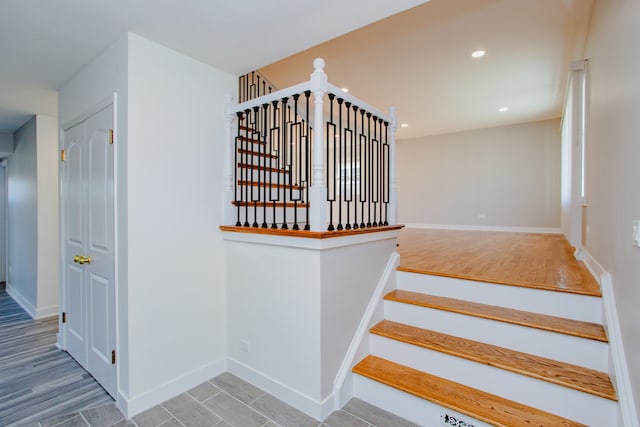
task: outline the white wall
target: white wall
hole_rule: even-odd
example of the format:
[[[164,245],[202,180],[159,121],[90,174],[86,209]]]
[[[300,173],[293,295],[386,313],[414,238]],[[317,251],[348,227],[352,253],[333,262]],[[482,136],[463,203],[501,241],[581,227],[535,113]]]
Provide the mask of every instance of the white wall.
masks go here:
[[[640,55],[637,44],[640,21],[640,2],[633,0],[596,0],[585,55],[589,61],[589,94],[588,99],[586,184],[588,233],[587,238],[587,249],[611,275],[614,288],[622,335],[636,407],[640,408],[640,337],[640,317],[638,310],[640,306],[640,248],[632,246],[632,220],[640,218],[640,101],[640,85],[637,80],[640,75]]]
[[[13,152],[13,133],[7,132],[0,132],[0,158],[3,158],[9,155]]]
[[[221,223],[221,200],[223,171],[224,95],[237,91],[237,78],[132,34],[129,39],[129,90],[128,145],[127,158],[129,290],[130,397],[134,398],[148,391],[182,379],[187,382],[208,380],[216,369],[223,368],[226,355],[226,313],[224,244],[217,226]]]
[[[58,226],[59,222],[58,161],[58,128],[57,117],[36,115],[37,165],[37,175],[36,179],[37,189],[37,289],[38,296],[37,303],[38,317],[57,314],[59,302],[59,239]]]
[[[117,97],[116,143],[117,293],[118,308],[119,404],[130,416],[194,386],[223,370],[226,353],[226,327],[224,247],[217,226],[220,222],[222,183],[222,140],[224,128],[224,94],[236,92],[237,78],[133,34],[127,34],[77,74],[60,92],[61,123],[67,123],[116,93]]]
[[[8,264],[7,291],[31,316],[35,318],[37,303],[37,171],[36,118],[34,117],[14,133],[15,151],[8,159],[7,165],[8,245]]]
[[[58,308],[58,223],[57,150],[58,142],[56,118],[38,115],[29,121],[14,134],[15,151],[7,160],[7,221],[8,226],[7,253],[9,269],[7,284],[8,291],[34,319],[57,314]]]
[[[398,169],[397,173],[399,222],[407,224],[425,224],[506,227],[545,228],[557,229],[560,225],[560,123],[558,119],[449,134],[397,141]]]

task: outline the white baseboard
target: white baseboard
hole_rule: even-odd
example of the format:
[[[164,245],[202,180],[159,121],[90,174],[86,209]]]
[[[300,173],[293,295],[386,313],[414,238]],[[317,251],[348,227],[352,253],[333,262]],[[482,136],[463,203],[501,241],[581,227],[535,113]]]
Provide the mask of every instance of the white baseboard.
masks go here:
[[[227,371],[227,361],[223,359],[215,362],[210,363],[169,381],[140,395],[129,398],[119,390],[116,404],[126,417],[130,418],[165,401],[185,392],[218,375]]]
[[[395,279],[392,286],[390,284],[392,278],[395,278],[395,273],[400,261],[400,255],[395,251],[390,257],[376,287],[358,327],[336,376],[333,387],[333,393],[336,400],[334,405],[334,409],[340,409],[353,396],[353,392],[349,382],[343,387],[354,365],[357,354],[362,351],[361,345],[369,330],[372,325],[372,320],[378,308],[383,302],[383,297],[385,293],[395,287]],[[377,321],[382,320],[382,317]]]
[[[625,427],[639,427],[637,410],[635,406],[627,363],[620,328],[615,299],[612,277],[586,249],[579,249],[577,257],[582,260],[600,284],[602,293],[605,326],[609,340],[611,366],[609,372],[615,385],[618,396],[620,414],[622,422],[618,424]]]
[[[55,305],[53,306],[44,307],[40,308],[40,307],[36,309],[36,314],[35,318],[40,319],[54,316],[58,315],[59,311],[59,305]]]
[[[295,390],[235,360],[228,359],[228,368],[229,372],[270,394],[280,400],[316,419],[322,421],[334,411],[334,398],[333,393],[322,401],[318,401]]]
[[[535,227],[496,226],[482,225],[470,225],[448,224],[433,224],[411,223],[404,223],[406,228],[431,229],[445,229],[452,230],[475,231],[493,231],[512,232],[533,233],[556,234],[562,234],[562,230],[559,228]]]
[[[14,301],[24,309],[31,318],[35,319],[37,312],[36,308],[18,289],[14,287],[8,282],[6,284],[6,289],[7,293],[11,296]]]

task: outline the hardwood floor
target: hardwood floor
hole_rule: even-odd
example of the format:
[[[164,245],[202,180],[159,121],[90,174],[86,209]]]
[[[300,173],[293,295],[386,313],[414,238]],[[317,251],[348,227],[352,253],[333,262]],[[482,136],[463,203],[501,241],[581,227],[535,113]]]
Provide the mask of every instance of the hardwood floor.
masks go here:
[[[40,320],[31,320],[27,314],[0,286],[0,426],[18,426],[87,408],[98,406],[113,401],[110,397],[91,376],[66,353],[56,348],[56,336],[58,329],[57,316]]]
[[[583,263],[576,260],[573,254],[574,250],[564,236],[557,234],[545,234],[501,232],[444,230],[434,229],[403,229],[400,234],[398,250],[401,258],[399,270],[503,284],[598,296],[602,296],[599,285],[589,273]]]

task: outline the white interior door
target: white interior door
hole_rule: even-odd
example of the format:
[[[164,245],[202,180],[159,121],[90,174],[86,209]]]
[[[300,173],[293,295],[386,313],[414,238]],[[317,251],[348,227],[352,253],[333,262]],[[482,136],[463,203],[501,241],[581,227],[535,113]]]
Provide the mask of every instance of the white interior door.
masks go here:
[[[113,125],[113,107],[109,106],[77,125],[65,131],[64,146],[66,157],[63,168],[63,193],[65,198],[64,231],[65,252],[64,257],[65,270],[64,285],[66,323],[65,334],[65,345],[68,352],[114,397],[116,390],[115,348],[115,288],[114,245],[114,156],[110,133]]]

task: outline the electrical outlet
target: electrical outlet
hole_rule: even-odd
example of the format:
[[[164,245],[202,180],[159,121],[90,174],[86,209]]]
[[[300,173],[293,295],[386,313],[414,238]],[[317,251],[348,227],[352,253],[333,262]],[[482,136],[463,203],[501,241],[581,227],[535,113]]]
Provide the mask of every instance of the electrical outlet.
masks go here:
[[[443,426],[456,427],[474,427],[474,425],[462,419],[456,415],[445,413],[441,413],[440,421]]]
[[[633,226],[633,245],[640,247],[640,220],[634,220],[632,224]]]
[[[249,352],[249,342],[245,340],[240,340],[239,343],[239,349],[244,352]]]

